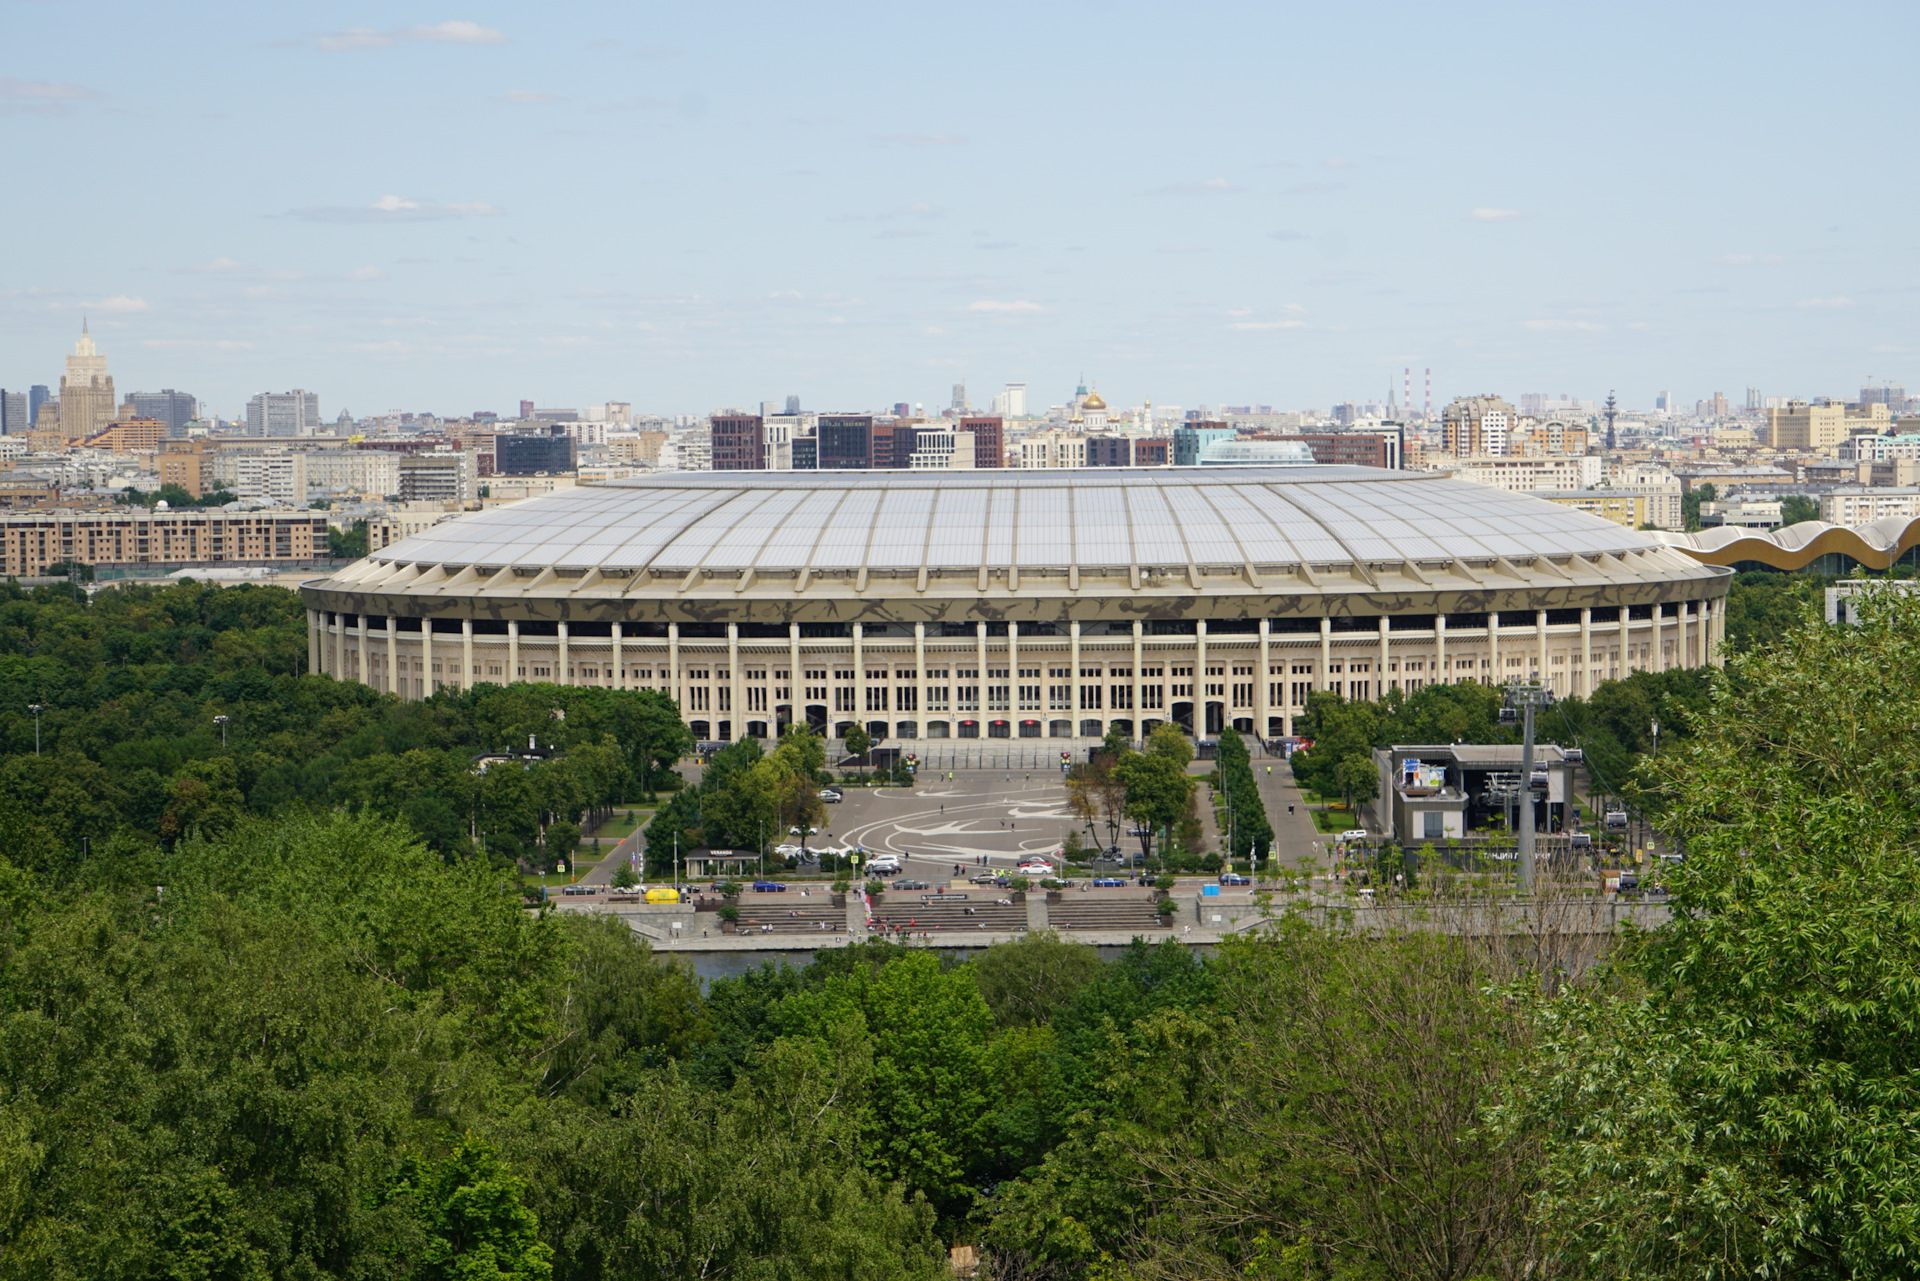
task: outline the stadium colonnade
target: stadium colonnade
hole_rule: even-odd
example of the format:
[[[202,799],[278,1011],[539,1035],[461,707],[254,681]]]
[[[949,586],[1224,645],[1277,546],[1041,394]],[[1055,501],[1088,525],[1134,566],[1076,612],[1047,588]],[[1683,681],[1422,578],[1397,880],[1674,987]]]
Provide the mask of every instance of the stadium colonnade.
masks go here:
[[[699,739],[775,736],[791,721],[840,737],[856,722],[885,740],[1100,738],[1115,726],[1137,737],[1170,720],[1203,737],[1226,726],[1269,737],[1287,735],[1315,689],[1363,700],[1436,682],[1539,680],[1568,695],[1631,672],[1717,662],[1729,572],[1640,533],[1552,503],[1427,473],[1305,465],[1096,471],[679,473],[574,489],[445,522],[305,586],[312,669],[415,699],[444,688],[522,680],[668,692]]]

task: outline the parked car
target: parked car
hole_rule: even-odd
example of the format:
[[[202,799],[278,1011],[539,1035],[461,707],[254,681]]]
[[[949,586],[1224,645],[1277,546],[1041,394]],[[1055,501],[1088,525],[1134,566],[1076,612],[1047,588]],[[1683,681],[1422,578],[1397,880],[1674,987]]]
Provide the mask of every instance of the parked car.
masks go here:
[[[570,884],[562,888],[563,895],[571,896],[580,895],[590,895],[597,892],[597,887],[577,884]]]
[[[907,879],[894,883],[892,888],[898,891],[923,891],[931,889],[930,884],[926,881],[914,879]]]
[[[1127,886],[1129,883],[1126,879],[1114,877],[1095,877],[1091,883],[1094,888],[1118,888]]]
[[[837,803],[843,800],[843,794],[837,789],[828,788],[820,790],[818,795],[821,801],[827,803]]]
[[[1356,829],[1343,830],[1334,837],[1336,843],[1342,844],[1367,841],[1369,834],[1365,829]]]
[[[991,872],[984,872],[970,878],[970,884],[983,885],[995,883],[1000,879],[999,874]]]
[[[768,881],[756,881],[752,883],[751,889],[756,893],[785,892],[788,887],[783,883]]]
[[[1231,872],[1223,872],[1218,879],[1221,885],[1236,886],[1251,885],[1251,879],[1247,876]]]

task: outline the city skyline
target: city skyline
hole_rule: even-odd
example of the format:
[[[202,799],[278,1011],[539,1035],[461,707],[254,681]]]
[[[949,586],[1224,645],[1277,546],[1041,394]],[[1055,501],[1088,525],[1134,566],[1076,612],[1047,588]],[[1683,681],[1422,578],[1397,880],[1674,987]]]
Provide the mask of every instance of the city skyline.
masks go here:
[[[229,417],[261,390],[310,387],[358,414],[628,400],[657,412],[692,414],[798,390],[809,408],[854,409],[905,400],[937,409],[961,380],[981,404],[1005,382],[1029,382],[1035,408],[1059,402],[1083,369],[1121,404],[1271,403],[1285,409],[1382,398],[1405,366],[1435,369],[1435,408],[1458,395],[1540,388],[1645,407],[1669,389],[1683,405],[1711,395],[1848,396],[1870,379],[1909,380],[1902,298],[1916,286],[1915,251],[1898,218],[1910,180],[1890,170],[1904,105],[1892,77],[1861,76],[1844,95],[1817,92],[1812,70],[1913,31],[1912,11],[1883,3],[1800,10],[1712,5],[1543,14],[1500,6],[1358,5],[1337,11],[980,6],[957,26],[948,14],[713,9],[645,15],[598,4],[536,15],[489,3],[395,18],[326,5],[285,12],[209,4],[190,25],[133,5],[17,7],[0,96],[20,174],[57,171],[79,154],[139,155],[171,177],[155,197],[10,201],[6,229],[32,251],[1,298],[5,387],[54,382],[84,314],[125,389],[186,388]],[[157,60],[204,69],[149,94],[141,70]]]

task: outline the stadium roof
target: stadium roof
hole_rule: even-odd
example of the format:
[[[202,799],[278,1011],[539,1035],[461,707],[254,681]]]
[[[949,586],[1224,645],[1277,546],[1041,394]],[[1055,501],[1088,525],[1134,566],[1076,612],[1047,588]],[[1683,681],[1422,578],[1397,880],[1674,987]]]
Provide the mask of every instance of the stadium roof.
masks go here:
[[[1087,570],[1150,566],[1273,566],[1553,559],[1663,553],[1660,543],[1615,523],[1528,496],[1423,472],[1327,467],[831,472],[679,472],[571,489],[443,523],[375,552],[369,560],[385,566],[463,566],[502,571],[619,569],[677,573],[781,570],[972,571],[982,566]]]

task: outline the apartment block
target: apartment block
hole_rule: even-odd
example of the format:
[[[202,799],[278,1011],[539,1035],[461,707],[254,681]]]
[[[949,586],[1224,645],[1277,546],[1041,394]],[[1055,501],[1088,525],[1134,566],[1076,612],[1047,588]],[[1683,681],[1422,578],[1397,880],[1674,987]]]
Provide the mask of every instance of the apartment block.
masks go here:
[[[304,563],[326,555],[328,526],[323,515],[260,512],[194,511],[148,511],[138,508],[118,508],[105,512],[36,511],[0,514],[0,554],[5,574],[24,577],[43,574],[50,564],[76,562],[97,566],[178,565],[232,562],[263,563]]]

